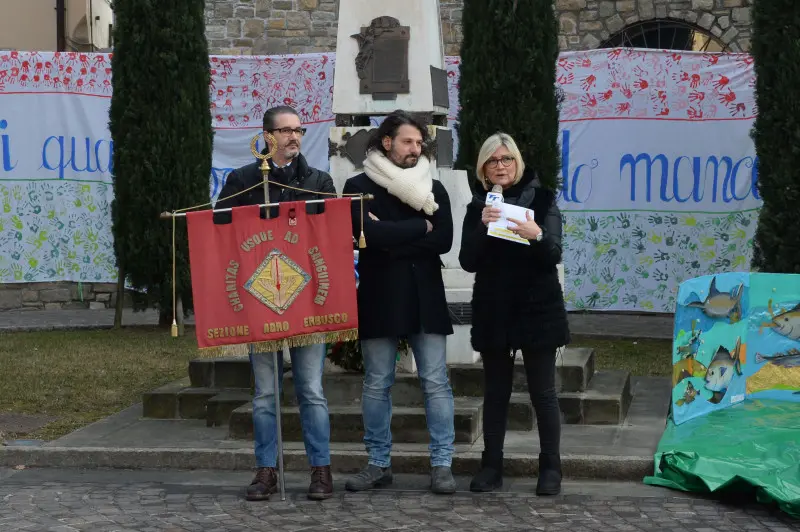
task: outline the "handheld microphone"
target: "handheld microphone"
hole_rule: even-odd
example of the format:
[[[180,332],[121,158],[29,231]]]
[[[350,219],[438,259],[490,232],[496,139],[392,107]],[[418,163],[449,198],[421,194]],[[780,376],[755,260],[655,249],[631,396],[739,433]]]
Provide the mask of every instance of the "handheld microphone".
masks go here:
[[[504,202],[502,191],[502,186],[498,185],[494,185],[491,191],[487,193],[486,200],[486,206],[498,206]]]

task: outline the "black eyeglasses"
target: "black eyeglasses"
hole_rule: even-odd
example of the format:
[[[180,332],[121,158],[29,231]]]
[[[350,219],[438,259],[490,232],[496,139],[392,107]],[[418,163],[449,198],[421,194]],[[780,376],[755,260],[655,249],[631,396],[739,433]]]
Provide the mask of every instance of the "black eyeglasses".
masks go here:
[[[502,164],[503,167],[509,167],[516,160],[510,156],[503,156],[498,159],[492,158],[487,160],[486,164],[487,168],[494,169],[498,167],[498,164]]]
[[[279,132],[284,135],[288,136],[294,133],[301,137],[306,134],[307,129],[302,127],[300,128],[292,128],[286,127],[284,128],[268,130],[271,132]]]

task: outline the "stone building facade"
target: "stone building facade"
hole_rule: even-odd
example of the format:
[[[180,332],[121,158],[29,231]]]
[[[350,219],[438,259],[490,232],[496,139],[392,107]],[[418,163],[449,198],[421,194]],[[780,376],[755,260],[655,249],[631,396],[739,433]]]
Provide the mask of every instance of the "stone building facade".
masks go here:
[[[336,46],[338,0],[207,0],[206,14],[207,34],[212,52],[225,55],[260,55],[305,53],[334,51]],[[749,51],[751,30],[750,7],[753,0],[553,0],[560,24],[559,44],[563,50],[597,49],[608,38],[630,26],[652,20],[668,20],[686,23],[714,36],[722,46],[732,51]],[[463,0],[440,0],[440,10],[446,55],[458,55],[462,34]]]
[[[720,45],[732,51],[748,51],[750,46],[751,28],[750,6],[753,0],[553,0],[560,25],[559,43],[563,50],[595,49],[619,32],[648,21],[667,20],[685,23],[714,36]],[[338,0],[207,0],[206,13],[207,36],[212,53],[228,55],[271,54],[286,54],[334,51],[336,47]],[[18,308],[47,309],[84,307],[99,308],[113,306],[115,286],[106,284],[48,283],[0,285],[0,310]],[[458,55],[462,36],[463,0],[440,0],[441,21],[446,55]]]

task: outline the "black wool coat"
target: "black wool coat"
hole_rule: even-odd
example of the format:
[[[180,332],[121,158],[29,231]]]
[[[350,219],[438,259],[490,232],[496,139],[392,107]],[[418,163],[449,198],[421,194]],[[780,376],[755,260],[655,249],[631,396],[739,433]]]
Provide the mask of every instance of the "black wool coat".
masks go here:
[[[473,349],[483,354],[505,354],[518,349],[536,351],[552,350],[569,343],[570,335],[563,294],[556,269],[562,258],[562,221],[554,193],[540,185],[533,172],[526,171],[520,182],[503,192],[504,202],[533,209],[535,222],[543,229],[543,239],[528,246],[488,236],[486,227],[480,219],[485,206],[486,190],[477,192],[468,207],[464,221],[459,259],[463,270],[476,273],[473,291],[471,340]]]
[[[373,194],[375,199],[364,203],[364,230],[367,247],[360,250],[358,267],[359,279],[358,297],[359,335],[361,339],[404,337],[419,333],[448,335],[454,333],[445,296],[440,255],[447,253],[452,248],[453,224],[449,198],[444,186],[437,180],[433,181],[433,194],[439,209],[430,217],[402,202],[363,173],[347,180],[343,190],[343,194]],[[361,213],[360,202],[355,201],[352,208],[353,234],[357,241],[361,232]],[[432,223],[433,230],[427,234],[426,219]],[[380,221],[371,220],[367,212],[374,214]]]

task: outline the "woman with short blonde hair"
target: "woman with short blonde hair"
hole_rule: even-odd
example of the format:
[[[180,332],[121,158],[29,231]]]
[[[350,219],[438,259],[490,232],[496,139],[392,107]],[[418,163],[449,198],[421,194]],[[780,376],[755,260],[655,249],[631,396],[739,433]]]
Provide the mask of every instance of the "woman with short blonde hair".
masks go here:
[[[525,170],[525,165],[520,152],[515,142],[511,136],[505,133],[496,133],[488,138],[483,144],[479,153],[476,169],[477,178],[486,190],[490,190],[493,185],[487,183],[485,165],[498,149],[505,147],[509,152],[508,156],[514,159],[518,163],[515,165],[516,171],[514,175],[513,185],[518,184],[523,175]]]
[[[491,491],[502,486],[503,449],[516,353],[522,351],[530,397],[535,410],[540,441],[538,495],[556,495],[561,489],[560,438],[561,416],[555,386],[555,362],[558,348],[569,343],[570,336],[563,294],[557,272],[562,253],[561,238],[561,215],[556,203],[556,192],[543,186],[533,170],[526,167],[515,141],[506,133],[498,133],[485,140],[478,157],[476,172],[483,189],[476,192],[464,218],[459,259],[463,270],[475,273],[472,301],[471,343],[474,350],[480,352],[484,369],[483,450],[481,469],[470,483],[472,491]],[[516,242],[488,236],[487,224],[500,219],[501,209],[486,204],[487,191],[498,185],[503,188],[503,202],[532,210],[524,220],[510,219],[512,231],[525,241]]]

